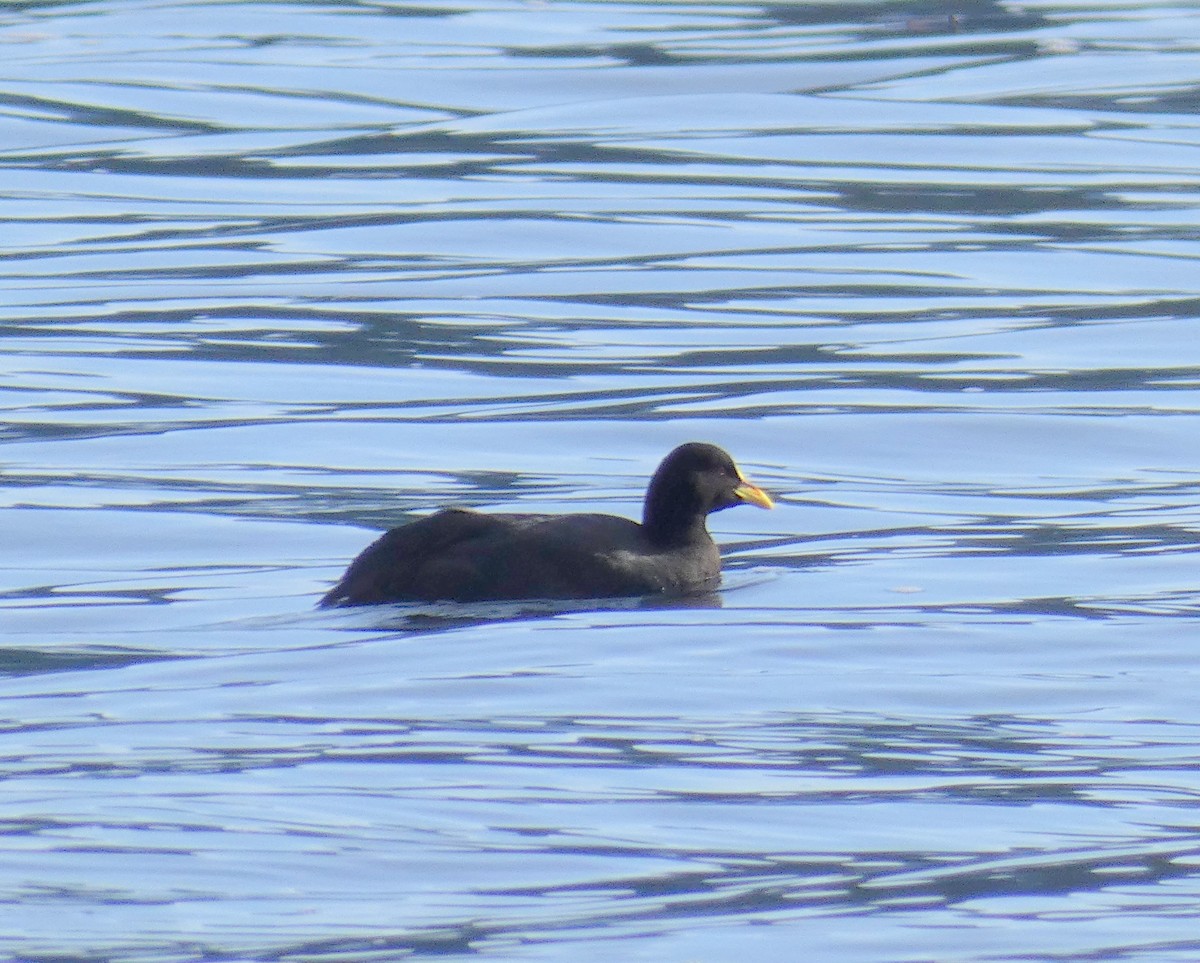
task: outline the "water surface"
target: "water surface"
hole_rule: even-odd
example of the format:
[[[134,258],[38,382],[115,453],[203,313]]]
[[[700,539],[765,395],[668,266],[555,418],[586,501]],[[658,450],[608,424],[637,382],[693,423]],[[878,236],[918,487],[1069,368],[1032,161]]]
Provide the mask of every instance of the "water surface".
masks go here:
[[[21,960],[391,960],[419,954],[531,961],[805,959],[846,961],[1195,960],[1200,873],[1195,547],[1200,518],[1197,172],[1200,17],[1186,9],[1134,2],[703,4],[434,1],[428,4],[70,3],[17,6],[0,15],[0,276],[1,724],[0,947]],[[721,443],[780,503],[774,513],[737,509],[711,520],[727,555],[725,591],[693,605],[402,607],[315,612],[312,604],[377,531],[443,504],[637,514],[646,479],[666,450],[691,438]]]

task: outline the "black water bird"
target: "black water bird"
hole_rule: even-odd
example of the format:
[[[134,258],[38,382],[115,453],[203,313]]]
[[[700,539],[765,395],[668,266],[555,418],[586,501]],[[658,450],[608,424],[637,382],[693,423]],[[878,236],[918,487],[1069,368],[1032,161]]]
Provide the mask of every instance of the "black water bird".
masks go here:
[[[715,445],[691,442],[674,449],[660,464],[648,486],[641,523],[608,514],[492,514],[453,507],[386,532],[355,558],[339,582],[320,600],[320,606],[359,605],[403,601],[464,601],[603,598],[660,594],[684,595],[713,589],[720,581],[720,554],[705,525],[709,513],[744,503],[772,509],[771,497],[744,477],[730,456]]]

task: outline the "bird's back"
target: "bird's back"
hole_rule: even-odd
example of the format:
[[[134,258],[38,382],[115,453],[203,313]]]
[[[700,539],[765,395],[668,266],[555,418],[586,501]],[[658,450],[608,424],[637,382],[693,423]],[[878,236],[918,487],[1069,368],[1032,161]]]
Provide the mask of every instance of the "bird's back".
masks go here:
[[[322,606],[408,600],[447,600],[470,601],[534,598],[583,598],[694,591],[711,586],[719,576],[719,554],[710,539],[699,545],[664,550],[649,544],[642,526],[628,519],[602,514],[535,515],[531,514],[488,514],[462,509],[448,509],[385,533],[355,559],[340,582],[320,601]]]

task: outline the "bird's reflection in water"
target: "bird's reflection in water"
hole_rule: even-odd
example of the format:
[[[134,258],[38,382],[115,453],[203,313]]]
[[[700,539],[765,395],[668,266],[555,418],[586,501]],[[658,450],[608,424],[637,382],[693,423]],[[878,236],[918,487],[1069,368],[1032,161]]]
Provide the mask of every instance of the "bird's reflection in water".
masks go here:
[[[336,609],[318,616],[345,622],[346,628],[359,631],[364,629],[426,633],[493,623],[538,620],[573,614],[615,612],[719,609],[724,605],[719,591],[712,590],[685,595],[563,600],[529,600],[477,603],[442,602],[430,603],[397,603],[364,607]]]

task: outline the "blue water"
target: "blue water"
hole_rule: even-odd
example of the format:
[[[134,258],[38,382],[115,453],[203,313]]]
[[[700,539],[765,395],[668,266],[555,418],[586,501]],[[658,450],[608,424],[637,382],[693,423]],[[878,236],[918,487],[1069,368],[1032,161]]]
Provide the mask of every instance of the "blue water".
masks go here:
[[[1196,546],[1200,529],[1200,243],[1198,237],[1200,11],[1121,1],[735,4],[434,1],[426,5],[106,2],[13,5],[0,13],[0,727],[0,955],[30,961],[383,961],[418,956],[527,961],[1187,961],[1200,957],[1200,731]],[[723,511],[710,526],[726,551],[726,588],[691,605],[432,605],[317,611],[313,604],[376,532],[442,505],[638,514],[647,477],[670,447],[692,438],[720,443],[779,502],[776,512]]]

